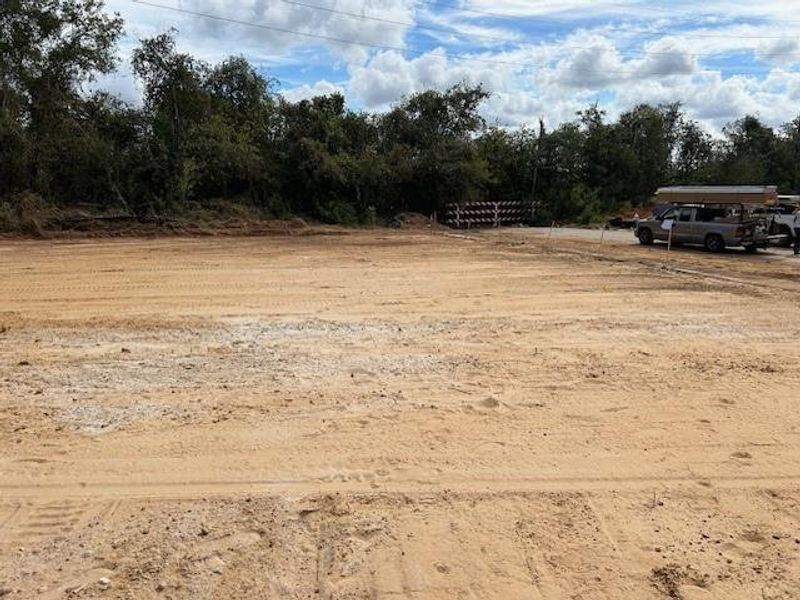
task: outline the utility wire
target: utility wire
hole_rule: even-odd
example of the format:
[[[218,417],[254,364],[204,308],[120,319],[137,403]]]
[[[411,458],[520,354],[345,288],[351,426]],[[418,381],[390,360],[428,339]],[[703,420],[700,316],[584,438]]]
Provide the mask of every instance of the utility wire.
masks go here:
[[[470,13],[498,19],[511,20],[517,22],[522,21],[564,26],[563,20],[551,19],[533,16],[523,16],[464,7],[448,0],[416,0],[418,3],[439,6],[447,7],[456,12]],[[745,35],[731,34],[715,34],[683,31],[677,32],[670,32],[669,30],[655,31],[651,29],[632,28],[623,26],[608,25],[604,29],[646,35],[659,34],[690,35],[695,38],[730,39],[798,39],[800,35],[782,36]]]
[[[359,13],[349,12],[296,0],[279,0],[283,3],[358,19],[385,23],[398,26],[411,27],[421,30],[427,30],[447,33],[461,38],[482,38],[496,40],[505,44],[517,44],[521,41],[505,36],[500,36],[487,34],[462,32],[452,28],[419,24],[407,21],[400,21]],[[714,55],[707,53],[688,53],[672,51],[631,50],[617,49],[618,54],[636,57],[643,55],[672,56],[677,56],[693,58],[702,58]],[[558,44],[560,48],[597,51],[597,47],[562,44]],[[800,54],[796,51],[771,55],[775,56],[792,56]],[[748,47],[743,50],[755,50],[755,48]],[[732,50],[723,53],[731,54]]]
[[[439,56],[443,58],[451,57],[469,61],[492,65],[510,66],[539,69],[549,67],[539,63],[533,63],[492,59],[483,59],[470,54],[458,53],[439,54],[397,46],[376,44],[321,34],[300,31],[269,25],[239,20],[223,16],[170,6],[144,0],[129,0],[133,3],[187,15],[205,18],[213,20],[287,34],[339,43],[420,56]],[[588,73],[599,73],[625,75],[655,76],[693,75],[694,71],[679,72],[669,71],[652,71],[596,69],[575,67],[556,67],[550,69],[558,71],[570,71]],[[769,71],[759,70],[731,73],[735,75],[750,75],[763,74]]]
[[[626,9],[628,11],[645,11],[663,15],[665,17],[671,17],[689,21],[696,21],[703,18],[703,16],[715,16],[711,10],[699,15],[692,16],[689,12],[677,12],[671,9],[646,5],[651,0],[643,0],[638,2],[601,2],[597,7],[598,10],[602,10],[608,7],[618,7]],[[725,15],[731,18],[737,18],[753,20],[758,19],[769,19],[770,15]],[[800,21],[793,21],[780,18],[780,24],[800,24]],[[434,4],[441,2],[445,4],[444,0],[418,0],[416,1]],[[574,12],[575,8],[570,9],[568,8],[561,11],[565,13]],[[456,4],[449,4],[456,10]],[[501,16],[505,13],[494,13]]]

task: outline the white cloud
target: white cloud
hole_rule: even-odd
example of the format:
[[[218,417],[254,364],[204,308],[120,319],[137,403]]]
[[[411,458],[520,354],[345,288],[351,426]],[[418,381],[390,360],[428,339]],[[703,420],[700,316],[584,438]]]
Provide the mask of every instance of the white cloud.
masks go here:
[[[513,74],[513,69],[502,65],[484,64],[473,62],[469,60],[451,60],[443,49],[435,49],[430,52],[418,57],[407,59],[397,52],[381,52],[363,66],[351,67],[348,90],[351,97],[371,109],[383,109],[407,95],[428,89],[436,89],[443,90],[463,81],[473,84],[482,84],[491,92],[502,90],[507,87],[510,78]],[[482,61],[482,55],[474,57]]]
[[[291,87],[282,93],[291,100],[343,90],[354,108],[385,109],[407,95],[430,88],[445,89],[461,81],[484,84],[493,94],[482,110],[488,119],[512,126],[535,122],[542,115],[550,126],[573,118],[576,111],[596,101],[613,116],[637,104],[682,101],[689,113],[714,129],[746,113],[756,113],[773,125],[795,118],[800,97],[800,42],[792,29],[800,30],[795,1],[767,0],[757,3],[747,0],[679,0],[659,5],[642,0],[599,0],[588,6],[584,0],[462,0],[461,7],[512,16],[498,20],[484,13],[459,11],[454,3],[419,3],[414,0],[246,0],[234,3],[213,0],[152,0],[250,23],[375,45],[377,49],[173,13],[121,0],[110,0],[109,7],[120,10],[128,20],[127,54],[138,38],[177,26],[179,47],[213,63],[230,54],[242,54],[265,72],[291,81]],[[455,33],[425,31],[417,27],[349,17],[295,4],[296,2],[396,21],[453,29]],[[104,80],[124,97],[136,91],[129,79],[121,76]]]
[[[697,61],[686,53],[676,50],[669,54],[650,54],[636,66],[636,76],[641,77],[662,77],[676,75],[685,75],[695,73],[698,69]]]
[[[243,54],[264,62],[297,47],[322,44],[348,60],[364,61],[369,49],[363,45],[338,43],[334,39],[351,40],[367,44],[403,47],[409,27],[361,18],[357,15],[377,17],[398,23],[415,24],[414,0],[296,0],[300,3],[278,0],[245,0],[233,3],[220,0],[151,0],[156,4],[189,12],[179,12],[124,0],[108,0],[108,10],[120,12],[128,24],[128,33],[134,37],[150,36],[174,27],[179,31],[178,39],[184,49],[213,61],[232,54]],[[357,16],[356,17],[320,10],[314,5]],[[336,38],[327,41],[321,38]]]
[[[794,0],[763,0],[756,2],[749,0],[707,0],[701,3],[694,0],[672,0],[668,3],[658,4],[645,0],[596,0],[589,5],[583,0],[466,0],[463,4],[465,8],[476,11],[472,16],[479,19],[487,12],[516,17],[557,16],[561,18],[613,18],[624,20],[634,18],[647,18],[651,22],[661,24],[685,20],[728,21],[739,18],[754,18],[766,21],[787,22],[797,18],[797,7]]]
[[[763,41],[756,49],[756,56],[761,60],[767,62],[772,62],[780,65],[789,66],[800,62],[800,41],[796,38],[783,38],[785,39],[769,40]]]
[[[597,36],[584,41],[587,45],[585,49],[567,50],[567,55],[556,63],[547,76],[553,84],[582,89],[602,89],[624,78],[628,72],[615,45],[607,38]]]
[[[340,86],[323,79],[314,83],[313,85],[305,84],[292,88],[280,91],[280,94],[287,100],[291,102],[297,102],[301,100],[308,99],[318,96],[322,96],[337,93],[345,94],[345,90]]]
[[[365,106],[372,108],[384,107],[406,95],[422,88],[426,82],[430,83],[430,74],[438,70],[433,63],[439,62],[440,66],[439,71],[443,71],[447,62],[445,58],[429,55],[408,61],[396,51],[378,53],[366,66],[352,68],[349,89]]]

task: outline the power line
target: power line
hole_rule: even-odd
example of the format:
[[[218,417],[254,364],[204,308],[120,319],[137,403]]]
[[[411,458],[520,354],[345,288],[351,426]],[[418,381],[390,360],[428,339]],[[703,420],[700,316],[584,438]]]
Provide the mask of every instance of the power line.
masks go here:
[[[515,25],[522,20],[527,21],[533,19],[543,23],[555,24],[560,26],[564,25],[563,21],[554,19],[546,20],[541,17],[521,17],[504,13],[499,13],[475,9],[464,8],[462,5],[442,0],[415,0],[421,4],[425,4],[435,6],[444,6],[449,8],[454,12],[474,13],[480,16],[486,16],[497,19],[504,19],[514,21]],[[605,4],[602,6],[619,6],[627,8],[634,8],[655,11],[661,14],[667,13],[675,15],[669,11],[652,7],[646,7],[638,3],[634,5],[627,3],[616,3],[612,4]],[[652,38],[660,35],[664,35],[663,31],[643,30],[632,30],[638,35],[648,38]],[[686,19],[686,22],[697,22],[701,17],[697,16],[690,19]],[[618,28],[612,27],[611,29],[617,31],[628,32],[627,28]]]
[[[522,16],[464,7],[448,0],[415,0],[422,4],[447,7],[456,12],[470,13],[493,18],[517,21],[524,20],[528,22],[537,22],[554,25],[565,25],[562,20],[531,16]],[[614,31],[650,35],[656,33],[670,33],[684,35],[690,35],[697,38],[728,39],[796,39],[800,36],[764,36],[729,34],[713,34],[679,31],[681,32],[672,32],[665,30],[655,32],[649,29],[633,28],[623,26],[607,25],[605,29]]]
[[[645,11],[681,19],[690,22],[695,22],[703,18],[703,16],[714,16],[714,13],[710,11],[698,15],[692,16],[686,12],[676,12],[670,9],[651,6],[644,4],[649,0],[644,0],[637,2],[604,2],[597,7],[600,11],[605,8],[614,6],[632,10]],[[741,15],[738,18],[751,20],[762,19],[769,19],[770,15],[757,15],[745,16]],[[781,18],[779,23],[798,25],[800,21],[794,21]],[[567,9],[563,12],[570,12],[575,9]],[[738,17],[731,15],[726,15],[730,18],[736,18]],[[417,0],[424,3],[427,0]],[[435,3],[435,0],[430,0],[431,3]]]
[[[418,2],[424,4],[436,5],[449,7],[458,12],[469,12],[496,18],[511,19],[528,18],[513,14],[494,12],[485,10],[465,8],[462,4],[446,1],[448,0],[415,0]],[[640,2],[602,2],[596,8],[601,10],[607,7],[617,7],[624,8],[629,10],[633,9],[680,17],[688,17],[688,14],[676,13],[668,9],[648,6]],[[563,13],[569,13],[575,9],[563,9]],[[688,20],[694,20],[700,17],[692,17]]]
[[[358,13],[344,11],[314,4],[310,4],[294,0],[280,0],[286,4],[293,5],[349,17],[385,23],[393,25],[408,27],[413,27],[418,29],[442,32],[464,37],[476,37],[496,40],[508,43],[515,43],[504,36],[474,33],[472,34],[467,34],[458,31],[451,28],[427,25],[423,25],[407,21],[400,21]]]
[[[419,56],[438,56],[446,59],[448,56],[464,60],[492,65],[510,66],[539,69],[549,67],[539,63],[533,63],[492,59],[483,59],[470,54],[458,53],[440,54],[396,46],[376,44],[321,34],[300,31],[264,24],[238,20],[233,18],[160,4],[144,0],[129,0],[134,3],[177,13],[281,33],[349,45],[353,45],[381,50],[392,51]],[[625,75],[650,76],[671,76],[696,74],[692,72],[652,71],[597,69],[574,67],[550,67],[554,71],[569,71],[598,74],[599,73]],[[761,70],[755,71],[730,73],[734,75],[748,75],[763,74],[768,71]]]
[[[461,37],[481,38],[497,40],[504,43],[511,44],[518,43],[518,40],[514,40],[507,37],[487,34],[473,33],[468,34],[451,28],[419,24],[413,22],[392,20],[374,16],[337,10],[313,4],[306,3],[295,0],[280,0],[286,4],[295,5],[339,15],[385,23],[401,26],[412,27],[416,29],[435,31],[447,33]],[[594,49],[589,47],[573,46],[561,46],[564,47],[582,49]],[[680,54],[667,52],[663,53],[657,52],[653,54],[664,54],[669,55]]]
[[[640,2],[612,2],[604,2],[597,7],[602,10],[606,7],[618,7],[630,10],[638,10],[665,15],[676,16],[680,18],[684,17],[688,17],[688,15],[677,13],[668,9],[648,6]],[[699,17],[692,17],[688,20],[694,20]]]
[[[504,36],[476,33],[467,33],[451,28],[420,24],[407,21],[400,21],[386,18],[340,10],[296,0],[280,0],[286,4],[292,5],[357,19],[373,21],[397,26],[412,27],[416,29],[442,32],[465,38],[482,38],[496,40],[505,44],[513,44],[520,41]],[[666,56],[674,56],[694,58],[702,58],[708,54],[642,50],[642,51],[618,49],[618,54],[634,57],[645,55]],[[559,44],[560,48],[584,50],[597,50],[597,47],[563,44]],[[799,54],[796,52],[780,53],[780,56],[787,56]],[[746,50],[753,50],[751,47]]]

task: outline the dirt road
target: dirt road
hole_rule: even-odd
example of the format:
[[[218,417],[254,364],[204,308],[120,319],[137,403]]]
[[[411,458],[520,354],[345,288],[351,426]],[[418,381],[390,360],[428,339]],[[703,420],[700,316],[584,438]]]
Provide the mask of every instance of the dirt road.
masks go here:
[[[798,265],[765,257],[678,252],[564,239],[548,241],[522,229],[474,235],[382,231],[286,238],[120,240],[71,242],[2,242],[0,258],[0,598],[503,598],[581,599],[738,598],[790,599],[800,597],[800,338]]]

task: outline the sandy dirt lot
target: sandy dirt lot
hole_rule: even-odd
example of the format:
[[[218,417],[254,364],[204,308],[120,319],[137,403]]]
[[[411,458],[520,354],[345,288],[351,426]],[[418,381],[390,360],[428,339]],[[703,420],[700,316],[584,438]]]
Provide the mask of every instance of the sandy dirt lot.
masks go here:
[[[690,249],[672,253],[613,240],[604,245],[566,237],[548,241],[541,232],[508,230],[478,234],[379,231],[301,237],[0,242],[0,598],[154,598],[669,599],[792,599],[800,594],[800,263],[732,252],[717,256]]]

